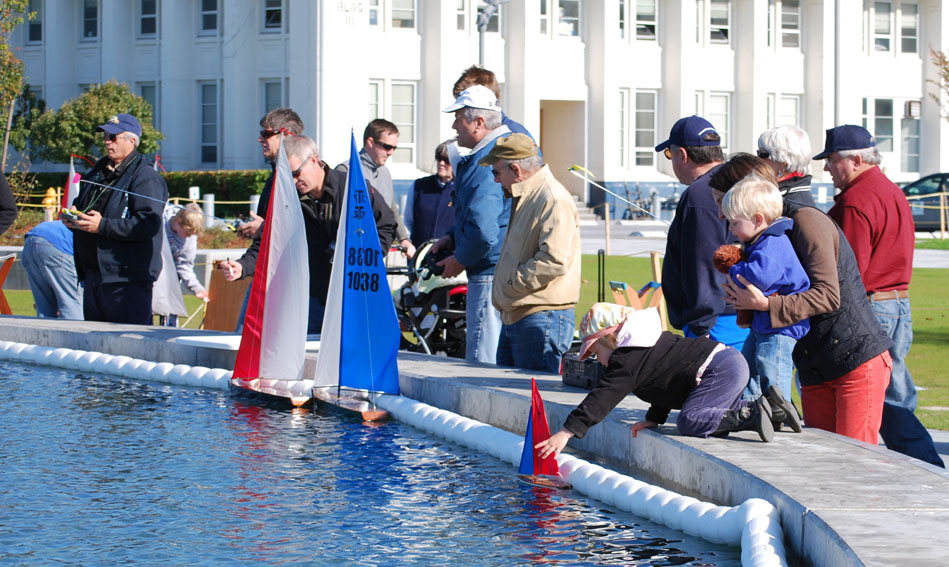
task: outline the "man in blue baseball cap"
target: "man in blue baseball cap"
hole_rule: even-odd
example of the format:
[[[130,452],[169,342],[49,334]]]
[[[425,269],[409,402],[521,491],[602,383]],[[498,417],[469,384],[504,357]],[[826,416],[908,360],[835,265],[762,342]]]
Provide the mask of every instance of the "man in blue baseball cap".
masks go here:
[[[667,305],[670,323],[688,336],[706,336],[740,350],[749,331],[737,326],[735,309],[725,302],[721,287],[726,277],[713,266],[713,255],[719,246],[736,241],[727,228],[727,223],[721,216],[708,181],[723,161],[720,135],[709,121],[694,115],[679,119],[671,129],[669,138],[654,148],[672,162],[673,171],[680,182],[689,186],[682,194],[676,209],[676,214],[669,228],[662,273],[663,290]]]
[[[74,213],[63,218],[66,225],[73,230],[75,260],[78,278],[83,284],[83,312],[85,320],[140,324],[152,324],[152,286],[161,271],[162,215],[168,192],[164,179],[156,172],[151,161],[137,151],[143,129],[134,115],[116,114],[95,130],[102,131],[106,154],[81,180],[79,194],[73,203]]]
[[[915,416],[917,398],[916,389],[905,362],[913,337],[908,287],[911,279],[915,237],[915,229],[911,209],[901,190],[885,176],[879,167],[881,160],[874,138],[865,128],[855,125],[842,125],[827,130],[824,150],[813,158],[825,160],[824,170],[830,173],[835,187],[840,190],[828,214],[840,227],[853,250],[872,311],[895,345],[888,350],[893,363],[885,396],[880,434],[888,448],[938,466],[944,466],[926,429]]]

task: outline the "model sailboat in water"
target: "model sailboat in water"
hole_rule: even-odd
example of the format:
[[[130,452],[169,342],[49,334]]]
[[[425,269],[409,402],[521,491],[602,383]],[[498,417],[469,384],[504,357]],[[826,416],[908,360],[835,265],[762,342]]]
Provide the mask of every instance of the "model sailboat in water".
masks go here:
[[[550,455],[545,458],[540,457],[535,445],[549,438],[550,433],[543,402],[536,385],[536,380],[531,378],[531,406],[525,436],[525,440],[518,472],[518,478],[525,483],[548,488],[569,489],[570,485],[561,476],[556,458]]]
[[[299,198],[281,141],[268,211],[266,217],[240,344],[230,385],[231,391],[234,395],[256,397],[290,403],[296,407],[311,401],[313,380],[303,378],[309,295],[309,278],[307,240]]]
[[[351,153],[349,174],[338,231],[321,338],[313,395],[318,400],[361,415],[364,420],[372,421],[386,418],[386,412],[375,405],[379,395],[399,393],[397,358],[400,330],[391,293],[387,282],[383,251],[379,247],[379,240],[370,199],[353,136],[351,140]]]

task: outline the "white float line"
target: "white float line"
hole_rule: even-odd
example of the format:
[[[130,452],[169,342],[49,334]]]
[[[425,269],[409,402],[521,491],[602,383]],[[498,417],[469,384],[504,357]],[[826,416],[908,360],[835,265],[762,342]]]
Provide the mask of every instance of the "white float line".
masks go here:
[[[742,565],[748,567],[786,567],[786,552],[777,511],[771,503],[761,499],[750,499],[735,507],[719,506],[648,484],[566,454],[557,457],[561,473],[575,490],[607,504],[717,544],[740,545]],[[141,380],[226,390],[232,372],[224,369],[155,362],[95,352],[0,341],[0,359],[88,372],[99,372]],[[422,430],[518,466],[524,442],[523,438],[507,431],[401,396],[381,396],[377,403],[399,420]]]

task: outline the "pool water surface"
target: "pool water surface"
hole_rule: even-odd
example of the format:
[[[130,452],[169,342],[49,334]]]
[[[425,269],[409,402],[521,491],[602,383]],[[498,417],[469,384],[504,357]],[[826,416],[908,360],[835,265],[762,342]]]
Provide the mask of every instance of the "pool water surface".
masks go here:
[[[0,562],[4,565],[337,565],[659,565],[739,566],[739,549],[718,546],[602,505],[575,492],[554,492],[519,484],[512,466],[393,421],[375,427],[317,410],[279,410],[232,400],[225,392],[142,382],[102,375],[0,362],[0,471]]]

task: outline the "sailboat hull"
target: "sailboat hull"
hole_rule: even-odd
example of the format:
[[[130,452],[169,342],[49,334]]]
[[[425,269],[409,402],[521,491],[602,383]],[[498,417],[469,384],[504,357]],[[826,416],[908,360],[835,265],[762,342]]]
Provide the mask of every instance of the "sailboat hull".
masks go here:
[[[300,392],[310,392],[312,387],[312,380],[289,381],[283,380],[269,380],[257,378],[258,379],[231,379],[229,383],[229,390],[232,396],[243,399],[290,406],[291,407],[301,407],[311,405],[315,402],[312,397]]]
[[[355,414],[365,421],[380,421],[389,419],[388,412],[368,400],[366,393],[343,390],[334,386],[314,388],[312,392],[313,398],[319,403],[331,406],[348,414]]]

